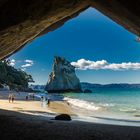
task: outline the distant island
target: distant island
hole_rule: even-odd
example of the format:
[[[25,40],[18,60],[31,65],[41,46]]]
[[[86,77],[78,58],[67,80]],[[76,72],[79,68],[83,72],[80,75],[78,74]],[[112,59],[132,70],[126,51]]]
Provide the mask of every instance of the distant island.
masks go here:
[[[97,84],[85,82],[81,82],[80,84],[81,86],[81,90],[86,93],[91,91],[95,89],[93,88],[100,89],[112,88],[121,89],[119,88],[124,89],[131,89],[135,88],[136,89],[140,89],[140,84],[135,84],[123,83],[119,83],[105,84]],[[47,86],[44,85],[31,85],[28,87],[35,91],[41,91],[39,92],[44,91],[45,91],[45,87]]]
[[[96,84],[85,82],[81,82],[81,86],[83,90],[86,89],[102,88],[124,88],[128,89],[135,88],[139,88],[140,90],[140,84],[135,84],[123,83],[119,83],[105,84]]]

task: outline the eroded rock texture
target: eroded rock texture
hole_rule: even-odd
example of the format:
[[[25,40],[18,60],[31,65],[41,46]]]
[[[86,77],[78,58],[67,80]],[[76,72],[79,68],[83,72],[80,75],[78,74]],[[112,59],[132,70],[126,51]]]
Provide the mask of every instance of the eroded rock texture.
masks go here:
[[[71,63],[64,58],[62,57],[55,57],[54,60],[52,72],[50,73],[48,81],[46,86],[46,90],[50,93],[73,92],[81,92],[81,87],[80,82],[75,73],[75,67],[70,64]]]
[[[24,45],[38,36],[53,30],[64,24],[68,20],[78,15],[82,11],[90,6],[94,7],[128,30],[134,33],[138,36],[140,36],[140,7],[139,9],[140,4],[140,0],[0,0],[0,59],[8,56],[20,49]]]
[[[63,25],[63,23],[74,16],[75,16],[89,6],[88,2],[85,2],[88,0],[35,0],[0,0],[0,59],[6,57],[6,56],[11,54],[33,39],[38,36],[59,27],[59,26]]]

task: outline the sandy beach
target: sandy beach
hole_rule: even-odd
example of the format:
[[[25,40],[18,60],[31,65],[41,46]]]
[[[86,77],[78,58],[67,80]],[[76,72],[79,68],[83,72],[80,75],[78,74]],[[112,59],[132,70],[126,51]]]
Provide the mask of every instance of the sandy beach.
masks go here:
[[[15,97],[15,101],[12,103],[11,101],[9,104],[8,98],[9,92],[7,91],[0,91],[0,108],[5,110],[14,111],[20,112],[28,114],[35,114],[44,113],[55,114],[59,114],[63,113],[65,114],[74,115],[74,111],[73,113],[71,106],[66,103],[68,102],[62,101],[51,101],[49,107],[47,106],[47,102],[46,104],[42,106],[42,101],[41,103],[40,99],[36,99],[35,97],[34,101],[32,98],[28,98],[30,99],[26,100],[26,96],[29,94],[24,92],[19,93],[21,94],[14,92]]]
[[[0,92],[0,123],[1,121],[0,128],[0,133],[1,139],[18,139],[23,140],[28,139],[45,140],[43,139],[52,140],[79,140],[77,139],[86,140],[126,140],[124,139],[131,140],[139,140],[140,138],[140,127],[124,126],[104,124],[94,123],[75,120],[69,121],[58,121],[54,120],[54,114],[66,113],[71,115],[75,115],[70,105],[67,104],[67,102],[51,102],[50,107],[42,107],[40,101],[32,100],[26,101],[24,97],[28,94],[26,93],[21,93],[20,96],[17,92],[16,95],[16,99],[14,103],[9,103],[7,98],[9,93],[7,92]],[[44,116],[41,114],[47,114],[49,115],[44,117]]]

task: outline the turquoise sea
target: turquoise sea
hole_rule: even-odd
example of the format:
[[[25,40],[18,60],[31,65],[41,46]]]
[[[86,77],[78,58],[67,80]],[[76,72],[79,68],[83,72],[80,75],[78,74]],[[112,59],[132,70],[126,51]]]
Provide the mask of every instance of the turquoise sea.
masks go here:
[[[102,123],[125,125],[129,125],[140,126],[140,88],[98,88],[94,88],[92,93],[75,93],[55,94],[50,94],[38,93],[37,95],[38,97],[45,96],[47,100],[47,98],[49,98],[53,101],[60,101],[64,100],[68,102],[71,107],[76,115],[77,116],[72,119],[75,119],[93,122]]]
[[[140,89],[130,88],[129,89],[125,88],[126,89],[120,88],[115,88],[99,89],[95,89],[94,87],[93,92],[94,93],[72,93],[64,94],[64,100],[67,100],[80,115],[83,115],[88,117],[107,118],[112,118],[126,120],[140,120]]]

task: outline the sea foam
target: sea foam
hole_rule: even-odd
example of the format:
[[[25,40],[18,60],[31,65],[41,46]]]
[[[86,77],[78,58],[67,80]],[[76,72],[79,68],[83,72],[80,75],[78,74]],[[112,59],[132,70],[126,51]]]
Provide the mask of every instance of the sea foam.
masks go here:
[[[97,106],[92,102],[85,101],[80,99],[75,99],[67,97],[66,97],[63,99],[72,105],[80,108],[81,108],[89,110],[90,110],[94,111],[92,110],[96,111],[100,109],[102,107]]]

